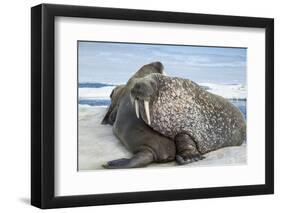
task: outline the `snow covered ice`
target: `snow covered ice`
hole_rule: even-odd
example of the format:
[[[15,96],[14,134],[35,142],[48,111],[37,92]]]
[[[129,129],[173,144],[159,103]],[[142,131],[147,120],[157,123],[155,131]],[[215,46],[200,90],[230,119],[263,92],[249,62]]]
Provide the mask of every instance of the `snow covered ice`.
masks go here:
[[[79,171],[84,170],[103,169],[102,165],[108,161],[123,158],[131,157],[132,155],[113,134],[112,126],[108,125],[101,125],[101,121],[106,113],[107,106],[96,105],[96,100],[105,100],[99,103],[110,103],[109,96],[114,86],[105,86],[98,88],[79,88],[79,102],[87,101],[86,104],[79,104],[79,125],[78,164]],[[236,165],[245,164],[247,161],[247,146],[245,142],[242,146],[236,147],[229,147],[220,149],[206,154],[204,160],[185,165],[185,167],[202,166],[215,166]],[[231,100],[246,100],[246,89],[243,85],[237,84],[222,84],[200,83],[205,89],[215,94],[217,94]],[[153,164],[149,165],[149,167],[158,167],[177,166],[175,162],[169,162],[171,163]]]

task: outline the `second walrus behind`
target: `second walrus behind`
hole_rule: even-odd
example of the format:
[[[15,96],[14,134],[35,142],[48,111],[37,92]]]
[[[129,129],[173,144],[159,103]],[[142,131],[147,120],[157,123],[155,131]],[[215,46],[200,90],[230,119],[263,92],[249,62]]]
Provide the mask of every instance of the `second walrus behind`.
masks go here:
[[[113,90],[110,96],[111,100],[111,104],[101,124],[109,124],[113,125],[113,132],[126,148],[133,153],[132,158],[127,158],[117,159],[107,162],[103,167],[110,169],[133,168],[145,166],[154,162],[165,162],[174,161],[176,150],[174,141],[162,135],[151,128],[142,120],[137,118],[135,114],[134,104],[131,103],[130,98],[130,93],[129,86],[137,79],[152,73],[158,73],[163,74],[163,68],[162,64],[158,62],[154,62],[143,66],[141,69],[132,76],[126,85],[119,85]]]

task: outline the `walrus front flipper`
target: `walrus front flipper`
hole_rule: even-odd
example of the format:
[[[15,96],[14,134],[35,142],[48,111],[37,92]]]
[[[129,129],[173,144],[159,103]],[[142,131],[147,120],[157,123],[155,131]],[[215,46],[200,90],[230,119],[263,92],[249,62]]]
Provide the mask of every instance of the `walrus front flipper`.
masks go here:
[[[190,163],[200,160],[204,159],[205,158],[201,155],[196,146],[196,144],[192,138],[187,134],[182,133],[177,135],[176,135],[175,139],[176,149],[176,160],[179,165],[189,164]]]
[[[123,158],[107,162],[103,167],[109,169],[119,169],[130,168],[134,168],[143,167],[149,164],[154,161],[153,154],[149,151],[145,151],[147,150],[136,153],[132,158],[128,159],[129,158]]]

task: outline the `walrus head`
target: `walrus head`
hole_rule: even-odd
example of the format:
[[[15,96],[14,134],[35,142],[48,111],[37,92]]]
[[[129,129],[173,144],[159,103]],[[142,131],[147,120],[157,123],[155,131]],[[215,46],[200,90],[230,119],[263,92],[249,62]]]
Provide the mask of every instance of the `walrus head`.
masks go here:
[[[165,68],[164,67],[161,62],[152,62],[152,63],[144,65],[129,79],[126,85],[121,85],[114,88],[110,96],[111,100],[111,105],[110,105],[106,114],[101,123],[104,124],[108,124],[113,125],[115,121],[119,105],[120,102],[122,98],[132,87],[133,86],[135,86],[137,82],[141,82],[141,79],[146,76],[152,74],[152,73],[165,74],[163,70]],[[151,91],[155,90],[157,88],[152,88],[151,90],[145,92],[147,94]],[[140,96],[141,92],[136,90],[135,93],[139,92],[137,96]],[[139,104],[134,104],[134,101],[133,104],[137,109],[138,105]],[[140,110],[136,110],[137,113]]]
[[[153,99],[157,94],[158,90],[156,74],[154,73],[138,79],[135,79],[131,86],[130,91],[131,102],[135,105],[136,116],[139,118],[140,112],[140,106],[143,107],[146,116],[146,120],[149,125],[151,124],[150,115],[150,110],[149,103],[151,103]]]

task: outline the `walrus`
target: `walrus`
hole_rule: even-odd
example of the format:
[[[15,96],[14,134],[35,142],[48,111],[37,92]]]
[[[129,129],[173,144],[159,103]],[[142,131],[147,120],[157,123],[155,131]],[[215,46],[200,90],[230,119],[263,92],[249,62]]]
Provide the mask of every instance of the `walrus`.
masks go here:
[[[125,146],[129,150],[134,154],[132,158],[129,159],[125,158],[110,161],[103,165],[105,168],[112,169],[130,168],[143,167],[154,162],[159,163],[174,161],[176,150],[174,141],[166,137],[155,131],[142,120],[137,118],[135,115],[135,109],[134,104],[131,103],[130,91],[129,89],[136,79],[141,78],[149,74],[154,73],[163,74],[163,65],[159,62],[156,62],[145,65],[134,74],[128,81],[126,85],[120,85],[114,88],[110,96],[111,100],[111,104],[101,124],[109,124],[113,125],[113,132],[117,137]]]
[[[131,103],[135,104],[136,117],[140,118],[152,128],[156,131],[169,138],[175,142],[177,155],[176,160],[181,164],[189,163],[202,158],[203,154],[223,147],[232,146],[238,146],[242,144],[246,137],[246,124],[242,113],[232,104],[226,99],[220,96],[210,93],[191,80],[182,78],[165,76],[157,73],[153,73],[140,78],[136,79],[130,87],[130,91]]]

